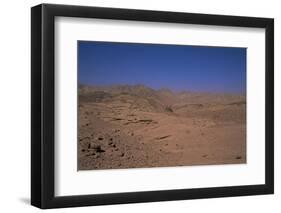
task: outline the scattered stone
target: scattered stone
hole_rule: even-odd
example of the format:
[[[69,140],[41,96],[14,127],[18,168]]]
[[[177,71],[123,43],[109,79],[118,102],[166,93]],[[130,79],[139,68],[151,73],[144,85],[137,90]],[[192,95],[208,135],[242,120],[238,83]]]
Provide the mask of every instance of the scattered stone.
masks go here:
[[[104,148],[103,150],[102,147],[99,145],[95,145],[91,147],[97,152],[100,153],[105,152]]]
[[[124,120],[121,118],[112,118],[112,120],[119,121],[120,120]]]
[[[105,138],[102,137],[98,137],[98,140],[103,140]]]
[[[98,152],[104,152],[106,151],[100,148],[95,150]]]
[[[170,137],[171,137],[171,135],[165,135],[167,136],[158,137],[154,139],[160,140]]]

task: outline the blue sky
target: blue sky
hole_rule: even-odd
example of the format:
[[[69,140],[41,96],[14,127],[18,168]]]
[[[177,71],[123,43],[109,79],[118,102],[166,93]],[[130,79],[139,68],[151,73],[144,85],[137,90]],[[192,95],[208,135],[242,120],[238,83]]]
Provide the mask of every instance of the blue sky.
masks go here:
[[[78,76],[80,84],[91,85],[105,85],[126,84],[130,85],[141,84],[148,86],[154,89],[167,88],[175,91],[188,90],[186,91],[209,92],[246,93],[246,48],[213,47],[199,46],[151,44],[131,43],[104,42],[86,41],[78,41]]]

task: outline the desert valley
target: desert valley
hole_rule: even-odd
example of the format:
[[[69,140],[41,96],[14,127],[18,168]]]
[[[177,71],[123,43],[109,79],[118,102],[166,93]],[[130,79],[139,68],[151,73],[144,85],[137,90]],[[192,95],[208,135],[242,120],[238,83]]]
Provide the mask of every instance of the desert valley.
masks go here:
[[[105,169],[138,168],[182,166],[199,165],[228,164],[246,163],[246,97],[242,95],[193,92],[186,91],[176,92],[166,89],[155,90],[143,85],[86,86],[79,85],[78,131],[78,170]]]

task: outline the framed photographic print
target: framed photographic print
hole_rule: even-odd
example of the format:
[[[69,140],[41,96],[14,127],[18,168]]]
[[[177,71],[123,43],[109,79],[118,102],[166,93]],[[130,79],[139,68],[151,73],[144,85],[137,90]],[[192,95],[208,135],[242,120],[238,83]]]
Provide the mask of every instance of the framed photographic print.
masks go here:
[[[107,8],[43,4],[31,8],[32,92],[31,188],[31,204],[41,208],[52,208],[144,202],[268,194],[273,194],[274,187],[274,20],[269,18],[245,17]]]

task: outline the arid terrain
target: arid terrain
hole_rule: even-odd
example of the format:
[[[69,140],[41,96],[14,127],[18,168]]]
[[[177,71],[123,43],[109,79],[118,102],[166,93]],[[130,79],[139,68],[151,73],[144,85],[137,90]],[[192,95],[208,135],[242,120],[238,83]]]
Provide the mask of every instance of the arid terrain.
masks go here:
[[[246,163],[246,100],[245,96],[226,94],[202,93],[185,91],[181,92],[173,92],[168,89],[155,90],[142,85],[131,86],[127,85],[116,85],[107,87],[79,86],[79,100],[78,121],[79,125],[78,146],[78,170],[105,169],[134,168],[161,167],[221,164],[229,164]]]

